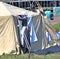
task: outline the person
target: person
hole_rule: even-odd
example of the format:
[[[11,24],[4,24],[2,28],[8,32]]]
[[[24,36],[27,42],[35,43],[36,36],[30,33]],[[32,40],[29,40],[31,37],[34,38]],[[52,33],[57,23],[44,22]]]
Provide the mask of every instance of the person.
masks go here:
[[[21,53],[23,54],[24,53],[26,49],[25,50],[24,38],[24,31],[26,30],[27,26],[27,19],[26,15],[20,15],[16,16],[18,17],[18,29],[19,41],[21,49]]]
[[[53,10],[52,12],[51,10],[50,19],[50,20],[54,20]]]
[[[24,43],[25,43],[26,52],[29,52],[29,49],[31,45],[30,42],[30,27],[28,25],[24,32],[25,36],[26,36],[25,39]]]
[[[22,22],[22,27],[20,31],[20,40],[21,52],[22,54],[28,52],[28,50],[27,46],[28,44],[26,46],[27,41],[28,42],[30,46],[30,28],[31,27],[27,26],[27,16],[25,15],[19,15],[19,20],[23,21]]]
[[[37,12],[35,7],[32,3],[31,8],[31,9],[33,12]]]
[[[30,42],[30,33],[31,29],[30,26],[28,26],[27,31],[27,38],[30,45],[31,45]]]
[[[47,9],[46,9],[45,13],[48,19],[50,19],[51,13],[51,11]]]
[[[50,45],[51,41],[51,40],[52,39],[50,34],[47,29],[46,33],[46,37],[48,40],[48,45]]]

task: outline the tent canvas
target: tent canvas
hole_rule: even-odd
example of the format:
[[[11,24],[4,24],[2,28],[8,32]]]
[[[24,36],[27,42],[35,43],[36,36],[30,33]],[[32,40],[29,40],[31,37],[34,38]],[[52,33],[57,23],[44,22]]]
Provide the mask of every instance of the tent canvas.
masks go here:
[[[40,50],[46,48],[47,46],[47,42],[48,44],[45,34],[45,29],[44,22],[41,17],[40,15],[35,15],[37,16],[34,16],[32,21],[33,23],[34,30],[37,38],[37,40],[36,39],[34,35],[33,37],[35,38],[32,38],[32,40],[36,40],[37,41],[32,42],[31,45],[32,49],[30,50],[35,51]]]
[[[17,20],[19,20],[17,19],[17,15],[22,15],[22,13],[23,11],[26,11],[28,16],[32,18],[31,20],[32,20],[32,23],[33,25],[31,25],[31,29],[33,29],[34,36],[32,35],[33,37],[30,39],[35,40],[36,38],[33,38],[35,36],[35,37],[37,37],[37,41],[31,43],[32,51],[41,49],[46,46],[47,43],[47,40],[45,39],[44,32],[46,32],[44,31],[44,26],[43,26],[44,24],[43,24],[43,21],[42,21],[40,16],[39,13],[35,13],[36,12],[29,11],[21,8],[19,8],[2,2],[0,2],[0,4],[1,6],[0,6],[1,9],[0,10],[1,13],[0,13],[0,18],[1,20],[4,20],[0,22],[3,23],[3,25],[1,24],[1,26],[0,27],[2,27],[2,29],[1,28],[0,29],[1,30],[0,33],[3,33],[4,35],[1,36],[0,39],[1,41],[0,41],[0,50],[1,52],[0,52],[0,56],[1,54],[6,53],[9,54],[13,50],[16,52],[16,47],[17,47],[17,45],[19,45],[18,39],[20,38],[18,37],[19,35],[18,35]],[[6,25],[5,28],[4,25]],[[7,35],[7,33],[9,34]],[[43,36],[41,37],[41,35]],[[5,43],[3,44],[3,42]],[[6,26],[6,29],[5,29]],[[9,46],[9,49],[8,49]],[[6,10],[4,11],[4,10]],[[10,17],[10,16],[12,16]],[[3,17],[1,18],[1,17]],[[37,25],[35,26],[35,25]],[[3,31],[2,30],[3,29]],[[5,31],[3,32],[3,31]],[[2,40],[2,39],[4,39]],[[11,44],[13,44],[11,45]],[[2,11],[3,10],[3,11]],[[31,24],[31,23],[30,24]],[[7,25],[6,24],[7,24]],[[11,27],[11,28],[10,27]],[[0,34],[1,35],[1,34]],[[8,39],[8,40],[7,39]],[[6,41],[5,40],[6,40]],[[2,43],[1,43],[2,42]]]
[[[24,13],[22,12],[27,12],[27,15],[32,16],[32,17],[40,14],[30,11],[26,10],[22,8],[17,7],[4,3],[5,7],[9,10],[7,11],[10,11],[12,15],[17,16],[18,15],[22,15]]]
[[[47,19],[46,15],[44,14],[43,9],[39,3],[37,3],[38,8],[40,12],[40,16],[42,16],[39,18],[40,19],[40,21],[38,21],[36,20],[36,21],[35,23],[34,26],[37,24],[36,29],[35,29],[35,33],[37,31],[38,33],[36,33],[37,34],[37,37],[40,37],[39,40],[40,43],[44,43],[42,45],[40,44],[40,48],[41,46],[44,46],[45,48],[47,48],[47,44],[46,43],[47,43],[47,40],[45,39],[46,36],[44,35],[44,31],[45,30],[44,27],[48,30],[49,33],[51,34],[52,38],[56,44],[59,44],[57,43],[57,39],[58,39],[57,35],[55,34],[55,29],[52,26],[48,19]],[[34,46],[36,46],[38,44],[36,43]],[[35,51],[38,51],[38,49],[37,50],[35,49]],[[42,19],[40,19],[42,17]],[[34,47],[32,47],[34,49]],[[41,23],[38,22],[41,22]],[[39,24],[41,24],[39,25]],[[40,25],[42,25],[40,26]],[[38,28],[40,28],[38,29]],[[38,31],[37,30],[38,29]],[[40,31],[40,30],[42,30]],[[39,32],[41,32],[39,33]],[[41,34],[39,35],[39,34]],[[44,45],[44,44],[46,44]],[[41,50],[39,49],[39,50]],[[38,26],[39,26],[39,27]],[[34,27],[35,28],[35,27]],[[39,30],[40,29],[40,30]]]
[[[16,52],[16,45],[20,45],[18,44],[17,31],[16,33],[17,28],[18,27],[14,26],[18,24],[17,23],[15,24],[14,21],[15,19],[16,21],[16,17],[13,16],[8,10],[5,6],[3,2],[0,2],[0,55],[4,54],[2,53],[7,53],[8,54],[12,52],[12,51]]]
[[[17,20],[17,15],[22,15],[22,13],[20,12],[26,11],[28,15],[33,17],[34,16],[38,15],[38,14],[31,11],[25,10],[11,5],[1,2],[0,3],[0,55],[2,55],[4,53],[10,54],[12,51],[16,52],[16,47],[19,46],[18,37],[18,31],[17,22],[18,18]]]
[[[46,43],[47,44],[46,40],[44,44],[43,43],[44,40],[43,40],[45,38],[44,35],[41,37],[40,31],[42,33],[41,31],[44,28],[43,25],[45,24],[41,23],[41,17],[40,16],[39,13],[36,13],[31,11],[30,12],[27,10],[19,8],[20,10],[17,9],[17,7],[11,6],[10,5],[7,5],[8,8],[9,8],[9,10],[12,12],[12,14],[14,14],[15,15],[18,14],[18,15],[21,14],[22,15],[21,11],[24,11],[25,10],[27,12],[27,15],[29,15],[29,18],[31,18],[29,20],[31,19],[31,21],[29,25],[31,26],[31,31],[33,31],[33,33],[32,33],[31,41],[32,43],[31,42],[32,52],[33,50],[42,49]],[[38,25],[37,25],[38,23],[37,24],[35,24],[38,19],[39,25],[37,32],[36,32],[36,28]],[[17,11],[17,13],[14,12],[14,11]],[[13,12],[12,10],[14,10]],[[34,41],[34,43],[32,41]],[[34,36],[35,36],[35,39]],[[20,11],[20,10],[22,10]],[[43,32],[43,33],[45,33]],[[36,37],[38,37],[36,38]],[[9,7],[10,6],[10,7]],[[36,25],[36,26],[35,26]],[[41,25],[42,25],[42,26]],[[41,29],[42,28],[42,29]],[[40,29],[41,29],[41,30]],[[36,33],[35,33],[36,32]],[[38,33],[39,33],[39,34]],[[37,44],[37,45],[36,45]]]

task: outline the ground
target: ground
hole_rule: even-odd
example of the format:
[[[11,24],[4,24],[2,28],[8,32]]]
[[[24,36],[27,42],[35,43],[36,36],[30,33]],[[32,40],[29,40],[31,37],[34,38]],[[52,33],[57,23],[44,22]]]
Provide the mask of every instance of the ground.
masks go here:
[[[60,23],[60,15],[56,15],[55,17],[54,15],[54,20],[50,20],[50,23],[53,25],[59,23]]]
[[[32,54],[30,55],[30,59],[60,59],[60,53],[57,53],[53,54],[41,55]],[[0,56],[0,59],[29,59],[28,56],[28,54],[24,54],[22,55],[4,55]]]
[[[51,24],[51,26],[52,24],[54,28],[58,30],[58,28],[60,32],[60,15],[56,15],[55,17],[54,15],[54,20],[49,20]]]

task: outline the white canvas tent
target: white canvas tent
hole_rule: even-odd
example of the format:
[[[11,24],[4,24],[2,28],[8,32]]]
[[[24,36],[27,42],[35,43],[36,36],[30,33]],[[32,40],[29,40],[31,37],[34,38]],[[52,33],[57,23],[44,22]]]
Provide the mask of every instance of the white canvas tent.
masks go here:
[[[18,42],[17,34],[14,21],[15,16],[14,18],[13,16],[8,10],[5,6],[3,2],[0,2],[0,55],[4,54],[2,53],[7,53],[8,54],[12,52],[13,51],[17,52],[16,51],[16,42],[17,44],[18,45],[19,45]]]
[[[18,37],[19,39],[18,35],[19,37],[18,32],[17,22],[18,18],[17,20],[17,15],[22,15],[22,12],[25,11],[28,13],[26,14],[32,17],[32,20],[34,27],[35,32],[38,40],[32,43],[31,42],[32,51],[34,51],[35,49],[35,51],[46,47],[47,46],[47,42],[45,34],[44,28],[46,25],[44,27],[44,22],[45,22],[48,20],[44,21],[42,20],[40,16],[42,16],[38,14],[40,13],[37,13],[23,9],[10,5],[2,2],[0,2],[0,55],[2,55],[4,53],[10,54],[12,50],[13,51],[16,52],[16,47],[19,46]],[[48,21],[47,23],[49,23]],[[48,28],[49,28],[49,27],[48,26]],[[33,38],[32,37],[32,39],[33,39]]]
[[[19,15],[23,14],[20,12],[27,11],[27,14],[31,16],[35,15],[33,16],[37,15],[38,15],[38,14],[31,11],[29,11],[16,7],[12,6],[2,2],[0,2],[0,55],[4,54],[3,53],[9,54],[13,51],[16,52],[16,47],[19,46],[18,38],[18,34],[17,21],[18,20],[16,16]]]

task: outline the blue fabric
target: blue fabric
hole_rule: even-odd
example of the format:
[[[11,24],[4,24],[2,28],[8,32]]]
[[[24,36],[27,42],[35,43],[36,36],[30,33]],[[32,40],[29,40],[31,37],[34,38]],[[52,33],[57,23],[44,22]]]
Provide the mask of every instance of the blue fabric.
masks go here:
[[[31,30],[30,33],[30,41],[31,43],[36,41],[36,34],[34,28],[33,21],[32,23],[32,18],[33,17],[27,16],[27,26],[26,26],[28,29],[28,25],[29,26]],[[23,40],[23,33],[21,36],[21,42],[23,46],[24,43],[22,43],[23,42],[22,38]],[[25,31],[26,35],[28,36],[26,29]],[[23,31],[22,28],[21,30]],[[20,20],[20,19],[19,18],[19,20]],[[21,20],[22,20],[22,19],[21,18]]]
[[[48,43],[49,45],[52,38],[49,32],[46,32],[46,37],[48,41]]]
[[[34,28],[34,26],[32,21],[32,17],[28,17],[28,22],[29,22],[27,26],[30,26],[31,30],[30,33],[30,41],[31,43],[35,41],[37,39],[35,38],[36,34]]]
[[[58,38],[59,40],[60,38],[60,32],[56,32],[56,34]]]
[[[49,34],[49,31],[47,35],[49,36],[46,36],[48,40],[48,43],[49,45],[52,39],[52,37],[50,33]],[[60,38],[60,32],[55,32],[58,38],[59,40]]]
[[[49,45],[52,38],[50,33],[48,31],[48,43]]]

